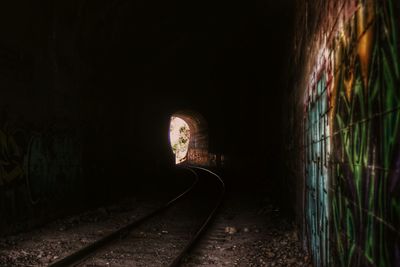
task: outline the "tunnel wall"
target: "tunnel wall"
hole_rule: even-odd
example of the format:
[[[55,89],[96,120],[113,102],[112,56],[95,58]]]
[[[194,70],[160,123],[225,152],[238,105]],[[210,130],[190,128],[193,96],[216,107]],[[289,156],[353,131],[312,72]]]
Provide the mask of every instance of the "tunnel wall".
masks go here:
[[[400,3],[394,0],[320,0],[297,1],[296,7],[297,13],[294,37],[290,89],[285,96],[291,108],[284,111],[286,124],[285,152],[290,158],[287,163],[287,175],[292,188],[296,188],[296,197],[292,199],[293,209],[297,211],[298,224],[302,226],[304,243],[311,253],[315,266],[399,266],[400,258],[400,166],[400,56],[399,30],[400,26]]]
[[[61,83],[63,72],[52,67],[55,62],[53,53],[45,50],[55,44],[46,37],[51,27],[52,13],[48,6],[34,7],[24,1],[18,1],[14,3],[3,3],[1,12],[0,61],[0,84],[1,90],[0,109],[0,233],[35,224],[44,217],[50,209],[50,203],[59,203],[69,199],[79,198],[82,194],[83,158],[82,145],[83,131],[78,130],[82,124],[77,119],[79,110],[73,110],[72,106],[78,95],[76,90],[67,91],[67,87],[72,86],[65,81]],[[18,12],[19,4],[28,7],[22,12]],[[32,19],[35,12],[42,15],[37,19]],[[51,210],[56,213],[57,207],[53,206]]]
[[[125,66],[108,63],[105,49],[109,47],[101,37],[110,33],[103,24],[104,12],[85,5],[98,3],[82,1],[44,1],[40,6],[25,0],[1,3],[0,14],[0,172],[0,235],[30,228],[70,212],[75,212],[93,205],[140,190],[140,183],[154,183],[162,167],[173,164],[168,139],[169,114],[162,103],[154,103],[150,89],[146,90],[136,81],[135,70],[131,70],[127,78],[121,79],[126,74],[120,70]],[[139,90],[148,91],[139,95]]]

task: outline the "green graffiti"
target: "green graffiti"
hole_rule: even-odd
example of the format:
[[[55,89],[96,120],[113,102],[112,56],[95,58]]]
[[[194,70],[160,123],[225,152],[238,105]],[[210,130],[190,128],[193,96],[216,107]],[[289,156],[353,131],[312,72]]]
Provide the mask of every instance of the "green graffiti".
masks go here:
[[[399,241],[388,237],[399,234],[394,231],[396,223],[390,213],[390,203],[397,200],[400,196],[392,193],[390,187],[396,187],[398,177],[393,177],[390,173],[397,173],[399,134],[400,105],[399,98],[399,65],[397,35],[398,30],[393,11],[393,1],[366,1],[369,3],[360,3],[360,9],[369,9],[369,17],[373,17],[373,22],[361,33],[353,29],[346,32],[347,42],[343,42],[336,48],[346,51],[343,62],[336,76],[338,80],[335,120],[332,122],[333,130],[337,137],[332,137],[333,161],[338,162],[338,167],[334,173],[334,177],[343,177],[344,179],[335,178],[341,190],[336,190],[333,199],[334,203],[341,202],[350,208],[344,209],[332,204],[332,211],[334,218],[333,234],[337,236],[335,244],[345,255],[346,260],[339,260],[340,266],[393,266],[398,257]],[[360,15],[356,14],[349,23],[360,24]],[[365,47],[371,47],[370,54],[361,53]],[[343,238],[343,230],[348,237]],[[351,243],[345,238],[351,238]],[[344,146],[344,150],[338,149]]]
[[[63,197],[67,194],[75,194],[80,187],[82,180],[82,170],[81,161],[82,163],[81,147],[77,138],[70,135],[69,134],[45,134],[32,136],[29,146],[29,151],[27,159],[27,173],[32,193],[35,199],[43,199],[48,198],[53,199]]]
[[[69,194],[76,195],[77,189],[81,188],[82,178],[82,154],[80,140],[78,136],[72,132],[52,131],[48,131],[42,134],[35,133],[13,127],[11,127],[9,123],[3,122],[4,126],[0,131],[0,187],[6,186],[7,190],[11,192],[25,185],[27,198],[32,201],[26,205],[33,204],[37,204],[39,200],[63,198]],[[4,196],[1,196],[3,204],[7,206],[6,202],[13,202]]]
[[[305,128],[308,162],[306,163],[307,195],[307,227],[309,231],[310,246],[316,266],[327,266],[331,263],[335,266],[399,266],[400,262],[400,96],[400,62],[399,53],[400,45],[398,40],[400,15],[400,4],[393,0],[360,0],[356,11],[338,32],[331,48],[334,55],[332,64],[335,70],[329,98],[330,116],[327,124],[331,130],[329,138],[330,142],[328,147],[315,145],[328,136],[318,128],[313,129],[316,120],[322,121],[326,118],[314,110],[313,106],[323,101],[318,93],[306,103],[307,118]],[[316,194],[318,200],[327,203],[327,209],[330,237],[331,247],[327,248],[321,245],[321,239],[325,236],[313,228],[321,213],[313,202],[315,188],[321,188],[321,184],[313,184],[316,180],[321,179],[321,174],[314,168],[321,169],[317,162],[310,160],[310,155],[316,153],[329,158],[328,171],[323,171],[322,181],[330,181],[332,193],[328,199]],[[329,259],[321,259],[322,254],[329,251]]]

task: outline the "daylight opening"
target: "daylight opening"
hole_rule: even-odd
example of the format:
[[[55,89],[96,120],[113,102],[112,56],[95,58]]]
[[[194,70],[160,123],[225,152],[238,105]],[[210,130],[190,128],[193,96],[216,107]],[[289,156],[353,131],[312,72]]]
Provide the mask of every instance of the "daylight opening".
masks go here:
[[[190,127],[182,118],[172,116],[170,124],[170,142],[172,150],[175,155],[175,163],[178,164],[183,162],[187,160],[187,156],[189,147],[190,133]]]
[[[196,166],[210,166],[210,158],[208,148],[208,125],[204,117],[197,112],[188,110],[180,110],[182,111],[177,111],[172,114],[170,122],[170,143],[175,159],[176,164],[180,164],[183,163]]]

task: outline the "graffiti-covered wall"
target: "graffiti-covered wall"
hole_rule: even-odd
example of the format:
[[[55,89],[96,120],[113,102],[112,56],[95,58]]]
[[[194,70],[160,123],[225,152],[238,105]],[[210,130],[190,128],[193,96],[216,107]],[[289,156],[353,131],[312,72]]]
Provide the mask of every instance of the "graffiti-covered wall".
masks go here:
[[[0,30],[2,34],[0,38],[0,146],[0,235],[34,226],[60,214],[62,207],[71,206],[80,200],[84,192],[83,161],[84,152],[83,139],[89,127],[82,127],[83,110],[80,104],[81,87],[84,81],[75,73],[67,72],[65,60],[60,65],[58,57],[63,54],[59,51],[66,48],[56,45],[62,39],[67,39],[65,34],[61,35],[61,25],[53,18],[58,9],[48,3],[34,7],[27,1],[22,0],[14,3],[1,3],[1,23]],[[75,67],[77,72],[85,73],[78,63]],[[23,12],[19,11],[21,5],[27,7]],[[25,32],[29,29],[31,33]],[[52,38],[47,37],[52,34]]]
[[[0,222],[0,230],[12,230],[16,223],[21,223],[29,218],[30,213],[36,213],[36,217],[51,203],[59,205],[72,198],[80,196],[83,192],[78,189],[83,189],[81,138],[77,131],[52,127],[42,132],[35,132],[27,126],[20,128],[4,119],[1,123],[0,132],[0,211],[2,215]]]
[[[0,233],[26,229],[54,218],[136,192],[142,184],[153,183],[170,167],[171,151],[164,137],[168,130],[169,117],[164,104],[170,101],[155,102],[153,97],[159,93],[150,86],[141,82],[143,66],[136,63],[137,55],[142,55],[141,47],[150,46],[137,44],[136,40],[146,40],[126,31],[125,17],[115,16],[114,4],[108,1],[84,1],[76,0],[44,1],[38,5],[29,0],[0,2]],[[133,36],[138,49],[126,45],[126,50],[120,47],[124,36]],[[132,54],[127,55],[124,51],[139,51]]]
[[[301,139],[290,147],[295,154],[293,158],[302,169],[295,178],[305,184],[297,193],[302,199],[302,212],[298,216],[303,216],[305,244],[312,254],[315,266],[400,266],[400,77],[400,2],[393,0],[338,0],[315,1],[297,1],[298,14],[294,45],[292,90],[288,95],[288,100],[298,112],[292,114],[300,123],[287,126]]]

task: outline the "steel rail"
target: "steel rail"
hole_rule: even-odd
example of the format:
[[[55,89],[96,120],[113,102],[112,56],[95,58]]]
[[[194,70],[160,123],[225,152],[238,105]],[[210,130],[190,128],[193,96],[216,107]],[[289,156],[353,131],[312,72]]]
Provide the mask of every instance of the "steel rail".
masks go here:
[[[207,172],[211,174],[217,178],[221,185],[221,193],[216,205],[214,207],[207,217],[203,222],[199,228],[196,233],[187,244],[181,251],[181,252],[174,260],[169,266],[170,267],[174,267],[179,266],[182,260],[186,255],[199,239],[199,238],[203,232],[204,233],[212,219],[215,215],[218,209],[221,205],[224,197],[225,191],[225,184],[221,177],[213,172],[205,168],[194,166],[188,166],[189,168],[198,169]]]
[[[141,224],[146,221],[175,204],[179,200],[185,196],[194,189],[197,184],[199,180],[197,173],[190,168],[186,167],[181,167],[190,171],[194,174],[195,179],[191,186],[174,198],[163,205],[159,207],[150,213],[127,225],[100,239],[59,260],[55,262],[48,265],[50,267],[74,266],[78,264],[88,257],[93,254],[100,249],[111,243],[111,242],[122,238],[135,228]]]

